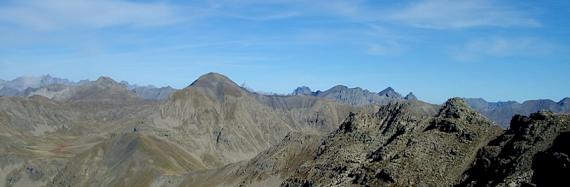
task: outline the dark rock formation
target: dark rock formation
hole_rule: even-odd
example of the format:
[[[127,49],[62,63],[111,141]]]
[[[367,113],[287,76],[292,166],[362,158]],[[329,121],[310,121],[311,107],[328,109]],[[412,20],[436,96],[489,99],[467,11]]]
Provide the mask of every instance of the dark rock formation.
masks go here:
[[[411,92],[407,94],[404,98],[406,100],[417,100],[417,97]]]
[[[414,102],[393,103],[381,107],[379,111],[373,115],[361,114],[351,114],[341,125],[338,129],[322,141],[313,160],[309,160],[298,169],[296,174],[285,180],[282,186],[296,186],[300,185],[319,186],[347,186],[351,185],[374,186],[390,185],[401,186],[427,185],[444,186],[454,185],[459,180],[462,172],[466,170],[469,163],[473,161],[473,155],[484,145],[499,134],[501,130],[479,114],[468,108],[465,102],[456,98],[448,101],[437,113],[432,109],[428,111],[422,103]]]
[[[402,98],[401,94],[397,93],[393,88],[389,87],[387,88],[382,91],[378,93],[378,95],[383,96],[390,98]]]
[[[464,173],[463,181],[458,186],[503,186],[507,185],[512,186],[550,186],[553,184],[561,185],[556,181],[564,181],[566,176],[570,176],[568,168],[568,135],[570,132],[570,116],[562,115],[558,115],[548,112],[532,113],[529,117],[517,115],[512,118],[510,129],[484,147],[478,152],[476,161],[473,163],[473,167]]]
[[[293,91],[292,95],[301,95],[312,96],[313,94],[313,93],[309,87],[305,86],[302,86],[297,88]]]

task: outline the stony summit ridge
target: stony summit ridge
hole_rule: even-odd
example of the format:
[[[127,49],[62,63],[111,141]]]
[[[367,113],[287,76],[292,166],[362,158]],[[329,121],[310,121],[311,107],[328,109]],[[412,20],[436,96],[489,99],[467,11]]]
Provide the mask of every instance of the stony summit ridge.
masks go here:
[[[281,186],[285,187],[298,186],[557,186],[567,184],[566,177],[570,175],[570,115],[564,113],[568,108],[569,98],[557,102],[545,100],[493,103],[478,99],[451,98],[441,105],[428,104],[411,93],[403,96],[390,87],[377,93],[363,89],[339,85],[323,91],[313,91],[308,87],[298,87],[291,95],[266,95],[249,91],[222,74],[209,73],[201,76],[184,89],[160,88],[138,86],[104,77],[91,81],[74,82],[52,77],[28,78],[12,81],[0,81],[2,94],[0,100],[0,186]]]

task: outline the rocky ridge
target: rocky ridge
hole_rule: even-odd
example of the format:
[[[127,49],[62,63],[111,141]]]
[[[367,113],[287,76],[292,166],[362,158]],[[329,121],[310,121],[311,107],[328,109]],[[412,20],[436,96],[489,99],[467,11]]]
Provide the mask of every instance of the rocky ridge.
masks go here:
[[[391,104],[381,107],[379,111],[373,115],[365,114],[352,114],[343,122],[339,128],[321,142],[313,160],[308,161],[291,177],[287,179],[282,186],[300,186],[304,185],[315,186],[380,185],[445,185],[451,185],[458,181],[461,173],[465,170],[479,148],[483,146],[490,140],[499,134],[501,130],[495,127],[482,116],[468,109],[464,103],[457,99],[450,99],[440,110],[437,114],[432,110],[419,110],[421,104],[412,102]]]
[[[343,85],[338,85],[324,91],[317,91],[313,92],[309,87],[303,86],[298,88],[293,91],[292,95],[298,95],[311,96],[333,100],[341,103],[358,106],[374,104],[386,104],[395,101],[403,100],[404,98],[398,93],[393,89],[389,87],[382,91],[378,93],[374,93],[364,89],[358,87],[354,88],[349,88]]]
[[[517,115],[512,118],[510,129],[481,149],[477,155],[477,159],[473,164],[472,168],[464,173],[462,183],[458,186],[554,186],[566,183],[565,178],[570,172],[569,148],[570,124],[570,116],[566,115],[559,115],[549,112],[540,112],[525,116]]]

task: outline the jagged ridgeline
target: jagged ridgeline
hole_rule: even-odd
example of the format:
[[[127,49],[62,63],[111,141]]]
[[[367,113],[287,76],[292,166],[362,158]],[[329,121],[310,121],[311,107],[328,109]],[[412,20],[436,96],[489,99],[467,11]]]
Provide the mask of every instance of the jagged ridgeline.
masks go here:
[[[107,77],[101,77],[94,81],[84,80],[75,82],[60,78],[45,75],[38,77],[30,77],[26,76],[17,78],[9,81],[0,80],[0,96],[15,96],[24,97],[43,96],[55,100],[61,101],[72,100],[87,95],[95,95],[101,87],[114,86],[116,91],[128,93],[129,94],[121,94],[105,95],[105,97],[112,97],[116,96],[133,98],[149,101],[163,101],[169,98],[172,94],[178,90],[168,86],[163,87],[147,86],[142,86],[122,81],[118,83]],[[561,113],[570,113],[570,98],[565,98],[557,102],[547,99],[528,100],[521,103],[510,101],[488,102],[480,98],[464,98],[470,106],[503,128],[507,129],[513,116],[517,114],[522,115],[529,115],[532,113],[543,110],[551,111]],[[358,87],[352,88],[342,85],[338,85],[324,91],[318,90],[313,92],[309,87],[303,86],[299,87],[292,92],[291,95],[316,97],[331,100],[340,103],[354,106],[375,105],[384,105],[391,102],[409,100],[419,100],[411,91],[404,97],[390,86],[379,92],[374,92],[364,89]],[[108,100],[120,102],[129,102],[128,98],[124,100],[110,99]]]
[[[0,97],[0,186],[557,186],[565,183],[564,177],[569,176],[570,116],[548,112],[535,113],[528,116],[518,115],[512,118],[509,130],[504,130],[473,109],[461,98],[452,98],[442,105],[433,105],[420,101],[411,93],[404,97],[390,88],[378,93],[369,92],[361,89],[336,86],[324,92],[301,88],[291,95],[266,95],[247,91],[222,74],[210,73],[200,77],[186,88],[176,91],[163,100],[143,98],[127,85],[104,77],[98,80],[75,85],[58,79],[50,81],[64,86],[49,88],[38,86],[43,95]],[[368,100],[360,100],[363,94]]]

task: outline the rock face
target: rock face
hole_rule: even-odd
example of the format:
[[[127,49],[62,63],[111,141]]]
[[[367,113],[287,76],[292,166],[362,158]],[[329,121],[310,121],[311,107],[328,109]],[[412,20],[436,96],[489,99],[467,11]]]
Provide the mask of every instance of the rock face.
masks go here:
[[[567,183],[565,178],[570,174],[569,155],[570,116],[564,115],[557,115],[548,112],[532,113],[529,117],[517,115],[513,117],[510,129],[480,150],[474,163],[472,168],[464,173],[464,179],[459,186],[525,186],[549,186]]]
[[[504,102],[488,102],[482,99],[478,98],[472,98],[470,99],[465,99],[469,104],[472,107],[477,111],[481,113],[497,123],[504,128],[508,128],[512,117],[517,114],[522,115],[529,115],[536,112],[544,110],[560,113],[570,113],[570,98],[565,98],[558,102],[555,102],[551,100],[541,99],[543,100],[529,100],[522,103],[512,101]]]
[[[307,95],[305,96],[313,95],[313,93],[309,87],[305,86],[300,86],[302,87],[299,87],[294,90],[292,94],[295,95]]]
[[[293,91],[292,95],[296,95],[313,96],[333,100],[341,103],[358,106],[364,105],[377,104],[386,104],[390,102],[397,101],[404,99],[400,94],[395,91],[390,87],[378,93],[374,93],[364,89],[356,87],[357,88],[349,88],[340,84],[329,89],[324,91],[320,91],[312,92],[311,89],[305,86],[297,88]]]
[[[378,93],[378,95],[383,96],[390,98],[402,98],[402,96],[393,89],[394,88],[389,87],[384,90]]]
[[[417,97],[411,92],[407,94],[404,98],[406,100],[417,100]]]
[[[411,185],[436,185],[447,186],[455,184],[460,178],[462,172],[468,169],[468,165],[474,158],[475,153],[490,140],[497,136],[501,131],[482,116],[470,110],[464,102],[458,99],[450,99],[433,118],[435,111],[425,109],[421,103],[412,102],[391,104],[381,107],[379,111],[373,115],[361,114],[352,114],[343,122],[339,128],[321,142],[313,160],[308,161],[300,167],[293,176],[285,180],[282,186],[338,186],[361,185],[371,186],[388,185],[402,186]]]

